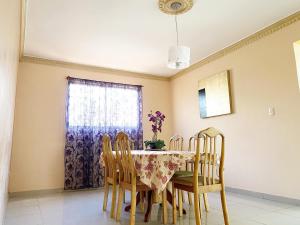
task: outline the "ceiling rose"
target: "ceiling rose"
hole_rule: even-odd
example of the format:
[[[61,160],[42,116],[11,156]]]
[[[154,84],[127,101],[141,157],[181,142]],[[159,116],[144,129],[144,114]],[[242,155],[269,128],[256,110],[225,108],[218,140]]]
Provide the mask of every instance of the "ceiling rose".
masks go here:
[[[159,7],[162,12],[173,15],[176,15],[184,13],[191,9],[193,5],[193,0],[159,0]]]

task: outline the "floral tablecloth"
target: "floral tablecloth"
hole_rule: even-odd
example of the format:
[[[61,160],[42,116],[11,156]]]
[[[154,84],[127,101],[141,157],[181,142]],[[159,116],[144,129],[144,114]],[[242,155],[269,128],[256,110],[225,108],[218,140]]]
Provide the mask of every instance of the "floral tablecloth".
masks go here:
[[[159,151],[137,150],[131,151],[132,157],[134,161],[136,170],[137,171],[137,175],[143,183],[159,192],[163,191],[174,174],[178,169],[185,165],[186,162],[194,158],[195,153],[188,151]]]
[[[159,192],[165,189],[166,186],[174,174],[176,170],[185,165],[185,163],[193,158],[195,153],[187,151],[146,151],[144,150],[140,151],[132,151],[132,156],[135,163],[137,174],[142,182],[151,188],[155,189]]]

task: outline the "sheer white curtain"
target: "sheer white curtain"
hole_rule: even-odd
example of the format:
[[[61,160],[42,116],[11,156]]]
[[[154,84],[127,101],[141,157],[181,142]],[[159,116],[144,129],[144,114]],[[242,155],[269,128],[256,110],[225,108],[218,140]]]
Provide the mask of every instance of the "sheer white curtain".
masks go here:
[[[69,91],[69,126],[80,126],[103,127],[137,128],[139,124],[139,115],[138,102],[139,100],[138,91],[134,89],[130,89],[114,87],[106,87],[93,85],[89,86],[84,84],[70,84]]]
[[[102,144],[101,142],[103,134],[108,134],[113,141],[120,130],[126,132],[135,143],[135,149],[143,149],[142,111],[142,87],[140,86],[87,80],[72,78],[68,78],[68,89],[66,121],[67,132],[66,134],[65,157],[65,189],[77,189],[103,186],[104,182],[103,180],[104,172],[102,165],[99,165],[99,159],[101,152]]]

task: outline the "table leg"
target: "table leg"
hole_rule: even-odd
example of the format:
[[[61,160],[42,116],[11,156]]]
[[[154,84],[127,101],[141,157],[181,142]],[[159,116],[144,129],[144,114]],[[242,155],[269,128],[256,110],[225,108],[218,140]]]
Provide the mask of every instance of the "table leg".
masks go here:
[[[138,192],[136,198],[136,205],[138,205],[139,204],[141,199],[140,192]],[[131,207],[131,205],[129,205],[125,207],[125,211],[128,212],[130,211]]]
[[[144,218],[144,222],[148,222],[150,219],[152,208],[153,203],[152,199],[153,191],[148,191],[147,194],[147,202],[148,200],[147,209]],[[167,192],[167,200],[172,206],[172,194],[168,189]],[[140,203],[141,199],[140,191],[139,193],[138,191],[136,205],[138,205]],[[131,207],[131,205],[129,205],[125,207],[125,211],[128,212],[130,211]],[[186,210],[184,208],[183,210],[183,214],[186,214]],[[177,205],[177,210],[179,209]]]
[[[167,192],[167,201],[170,202],[168,203],[172,205],[172,194],[168,189]],[[183,214],[186,214],[186,211],[183,207]],[[176,206],[177,210],[179,210],[179,208],[180,207]]]
[[[153,193],[152,191],[148,191],[148,201],[147,210],[144,218],[144,222],[148,222],[151,215],[153,201],[152,203],[152,193]]]

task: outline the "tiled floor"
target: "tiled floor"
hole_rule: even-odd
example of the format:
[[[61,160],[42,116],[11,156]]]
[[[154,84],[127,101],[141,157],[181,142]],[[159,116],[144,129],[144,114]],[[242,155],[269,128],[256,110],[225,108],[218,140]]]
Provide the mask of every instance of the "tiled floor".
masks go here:
[[[5,221],[5,225],[107,225],[119,224],[114,220],[109,218],[109,210],[106,212],[102,212],[102,206],[103,192],[98,190],[85,191],[51,194],[29,198],[13,198],[9,200]],[[240,195],[227,193],[227,198],[230,220],[230,225],[300,225],[300,207]],[[219,195],[215,194],[209,194],[210,212],[204,215],[202,219],[203,225],[219,225],[224,224],[222,216],[221,205],[219,199]],[[159,205],[155,205],[151,216],[151,220],[147,225],[161,224],[161,216],[162,210]],[[178,224],[186,225],[195,224],[193,208],[190,208],[186,215],[178,219]],[[121,225],[129,224],[129,213],[122,211]],[[136,219],[136,224],[140,225],[143,224],[143,214],[138,207]],[[171,225],[171,207],[169,207],[169,222]],[[185,204],[185,208],[189,209],[188,205]]]

